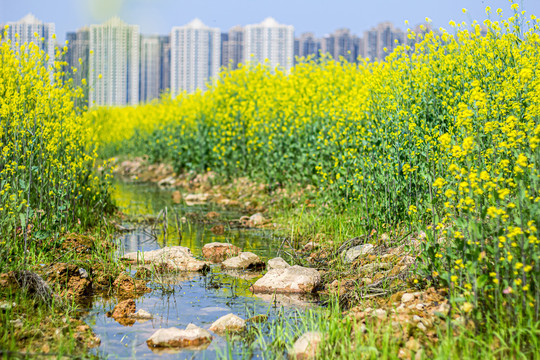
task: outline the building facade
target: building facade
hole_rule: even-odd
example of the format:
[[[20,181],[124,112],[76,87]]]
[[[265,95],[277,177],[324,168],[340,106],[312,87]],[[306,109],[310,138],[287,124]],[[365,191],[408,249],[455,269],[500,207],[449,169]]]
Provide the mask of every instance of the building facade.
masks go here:
[[[268,65],[273,68],[278,67],[286,71],[290,70],[294,63],[294,27],[291,25],[283,25],[278,23],[272,18],[268,18],[259,24],[247,25],[244,30],[244,61],[248,63],[264,63],[268,60]]]
[[[5,23],[8,27],[5,33],[6,35],[6,39],[11,40],[12,46],[18,43],[19,46],[25,43],[33,43],[37,45],[40,51],[49,56],[48,66],[52,66],[54,61],[55,51],[55,42],[54,37],[55,27],[55,23],[45,23],[36,18],[33,14],[29,13],[18,21]],[[2,32],[4,29],[2,26]]]
[[[171,78],[170,85],[172,97],[174,97],[183,92],[192,93],[199,89],[204,91],[207,87],[207,83],[212,78],[218,75],[221,62],[220,42],[221,38],[220,30],[217,28],[211,28],[203,24],[199,19],[196,19],[186,25],[181,27],[173,27],[171,34]]]
[[[221,36],[222,45],[221,43],[221,67],[231,67],[231,69],[237,69],[239,65],[244,62],[243,55],[244,57],[244,31],[243,27],[239,26],[235,26],[230,29],[228,33],[223,33]]]
[[[89,34],[89,27],[85,27],[73,32],[66,33],[66,39],[68,42],[68,51],[66,55],[66,61],[68,66],[67,73],[73,78],[74,86],[82,86],[82,79],[87,79],[89,70],[89,51],[90,47]]]
[[[364,33],[363,46],[363,56],[371,59],[369,60],[384,60],[389,53],[390,53],[398,46],[405,43],[406,39],[406,35],[402,30],[395,28],[393,24],[389,22],[384,22]]]
[[[115,17],[100,25],[91,25],[89,40],[90,45],[89,66],[89,106],[137,105],[139,101],[139,76],[140,34],[138,25],[129,25]]]
[[[170,73],[171,69],[171,54],[170,37],[169,35],[159,36],[160,44],[160,92],[165,92],[170,90],[170,79],[171,77]]]
[[[303,33],[299,38],[295,39],[295,43],[294,50],[295,59],[305,57],[311,57],[316,59],[320,57],[321,41],[315,37],[313,33],[307,32],[309,33]]]
[[[142,35],[140,41],[140,57],[139,92],[139,102],[148,102],[159,97],[160,93],[161,77],[161,56],[160,37],[156,35],[152,36],[146,36]]]
[[[322,53],[326,53],[332,56],[333,59],[338,60],[342,59],[349,62],[356,62],[359,55],[360,39],[356,35],[352,35],[349,29],[343,28],[335,31],[331,34],[325,36],[322,40],[322,44],[321,49]]]

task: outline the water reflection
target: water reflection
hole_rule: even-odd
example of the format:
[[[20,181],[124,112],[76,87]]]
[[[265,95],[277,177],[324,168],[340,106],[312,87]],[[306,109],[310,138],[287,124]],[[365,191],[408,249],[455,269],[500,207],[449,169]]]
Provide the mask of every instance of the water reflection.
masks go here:
[[[214,340],[205,350],[171,350],[154,352],[146,346],[146,341],[158,328],[175,327],[184,329],[190,322],[207,329],[213,322],[223,315],[233,313],[245,319],[257,314],[268,315],[270,320],[275,319],[278,313],[293,311],[294,307],[281,308],[281,304],[294,305],[297,309],[306,299],[291,297],[253,296],[249,288],[261,275],[257,273],[221,271],[220,265],[213,265],[209,274],[189,273],[173,274],[155,279],[147,285],[155,290],[135,300],[137,309],[143,309],[153,314],[153,320],[137,321],[130,327],[123,326],[111,318],[104,315],[116,305],[116,299],[97,299],[86,320],[102,341],[97,353],[107,358],[168,359],[215,359],[218,353],[223,353],[227,345],[225,339],[214,334]],[[122,211],[130,216],[147,215],[156,216],[163,208],[168,207],[170,218],[169,231],[165,235],[161,227],[156,227],[152,232],[151,225],[146,225],[134,231],[122,234],[119,238],[121,242],[120,252],[127,252],[155,250],[164,246],[179,245],[189,247],[196,256],[201,254],[201,249],[204,244],[212,242],[229,242],[246,251],[252,251],[264,259],[274,257],[278,244],[267,234],[256,231],[229,230],[222,235],[215,235],[209,230],[209,226],[185,223],[177,230],[170,215],[176,212],[181,216],[187,213],[196,211],[202,214],[212,210],[219,211],[223,220],[238,219],[240,214],[207,207],[185,207],[172,204],[170,191],[147,185],[127,184],[119,182],[115,184],[114,196]],[[263,348],[253,354],[254,358],[267,358]],[[245,358],[244,355],[233,352],[233,358]],[[133,266],[132,273],[137,270]]]
[[[121,211],[131,217],[140,217],[145,214],[154,219],[163,209],[168,208],[168,230],[166,235],[163,231],[162,218],[157,224],[147,225],[142,229],[124,234],[121,238],[123,252],[129,252],[155,250],[162,247],[180,245],[190,248],[193,254],[200,255],[204,244],[215,242],[225,242],[234,244],[243,250],[253,252],[265,259],[272,257],[277,249],[277,245],[270,235],[258,230],[247,230],[229,229],[225,226],[226,232],[220,236],[215,234],[211,231],[212,223],[205,226],[191,222],[184,223],[176,220],[187,214],[197,213],[203,215],[211,211],[217,211],[220,215],[220,221],[226,222],[240,218],[242,213],[217,208],[211,205],[201,206],[189,206],[172,204],[172,190],[161,189],[155,186],[140,184],[116,182],[114,186],[113,196]]]

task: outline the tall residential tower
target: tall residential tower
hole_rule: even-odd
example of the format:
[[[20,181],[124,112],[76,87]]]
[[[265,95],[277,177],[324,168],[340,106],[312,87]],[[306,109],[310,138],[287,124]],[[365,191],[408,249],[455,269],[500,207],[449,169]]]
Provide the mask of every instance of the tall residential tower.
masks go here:
[[[161,54],[160,39],[159,35],[147,36],[142,35],[140,43],[140,63],[139,86],[139,102],[147,102],[159,97],[160,92],[161,74]]]
[[[288,72],[292,67],[294,63],[294,27],[291,25],[284,25],[277,23],[275,19],[271,18],[267,18],[262,23],[249,25],[245,26],[244,35],[244,61],[248,62],[257,62],[264,63],[267,59],[272,69],[278,66]]]
[[[33,15],[30,13],[18,21],[14,22],[7,22],[8,28],[6,32],[6,38],[11,40],[12,44],[18,43],[19,45],[32,42],[37,45],[39,49],[49,56],[49,67],[53,64],[55,52],[55,41],[53,35],[55,31],[55,23],[45,23],[39,20]],[[4,31],[3,27],[0,31]]]
[[[191,93],[195,92],[197,89],[206,90],[206,85],[208,81],[219,73],[221,59],[220,50],[220,30],[217,28],[211,28],[203,24],[201,20],[195,19],[186,25],[181,27],[173,27],[171,34],[171,80],[170,85],[173,98],[184,91]]]
[[[136,105],[139,100],[139,26],[127,24],[116,17],[114,17],[103,24],[90,26],[89,84],[90,88],[89,97],[89,106]]]

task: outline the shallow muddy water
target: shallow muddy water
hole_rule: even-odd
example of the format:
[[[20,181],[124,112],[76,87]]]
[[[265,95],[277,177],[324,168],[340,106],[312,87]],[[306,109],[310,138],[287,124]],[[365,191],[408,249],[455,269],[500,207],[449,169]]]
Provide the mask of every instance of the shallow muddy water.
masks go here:
[[[105,315],[117,304],[117,299],[95,299],[91,310],[85,320],[100,338],[101,343],[96,352],[106,358],[167,359],[268,358],[264,350],[256,347],[250,357],[241,351],[246,348],[246,342],[227,343],[226,339],[215,334],[212,342],[206,350],[167,352],[154,352],[146,346],[146,340],[159,328],[175,327],[183,329],[190,323],[208,329],[213,322],[223,315],[233,313],[245,319],[258,314],[268,315],[270,321],[278,317],[294,322],[296,311],[312,304],[314,299],[281,296],[277,299],[269,295],[253,295],[248,287],[260,277],[261,273],[243,272],[229,273],[222,271],[218,265],[213,265],[211,271],[205,275],[198,273],[185,273],[166,279],[165,283],[149,282],[148,286],[155,290],[135,300],[137,309],[144,309],[155,316],[152,320],[135,322],[132,326],[124,326]],[[192,207],[173,205],[171,199],[171,191],[163,190],[151,185],[142,185],[117,182],[115,188],[114,195],[123,212],[130,215],[156,215],[167,206],[171,221],[175,222],[173,230],[169,227],[168,236],[164,236],[159,225],[153,234],[148,227],[138,227],[119,236],[120,252],[145,251],[157,249],[164,246],[179,245],[189,247],[196,256],[200,256],[202,245],[215,241],[232,243],[245,251],[254,252],[265,260],[276,256],[280,241],[265,232],[250,230],[226,230],[223,235],[215,235],[210,230],[211,225],[185,222],[177,232],[175,210],[180,218],[189,213],[204,214],[212,210],[219,212],[222,220],[238,219],[242,214],[222,211],[204,206]],[[132,273],[136,268],[128,268]],[[133,225],[123,224],[128,227]]]

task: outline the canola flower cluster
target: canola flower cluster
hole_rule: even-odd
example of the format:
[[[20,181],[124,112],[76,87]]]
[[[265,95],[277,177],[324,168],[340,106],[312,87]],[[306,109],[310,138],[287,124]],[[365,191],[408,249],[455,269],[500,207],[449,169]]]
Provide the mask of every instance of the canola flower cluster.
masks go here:
[[[6,38],[3,29],[0,33],[0,237],[1,243],[0,250],[1,266],[12,265],[22,259],[20,255],[54,246],[54,240],[59,233],[92,225],[101,219],[103,211],[111,206],[107,192],[107,183],[93,174],[94,163],[97,158],[96,149],[88,119],[83,116],[84,110],[74,104],[83,97],[81,88],[74,88],[71,80],[65,82],[65,63],[59,61],[68,48],[57,49],[56,58],[50,69],[48,56],[36,45],[43,40],[36,37],[35,43],[13,43]],[[27,244],[24,250],[23,237]],[[38,249],[39,242],[45,244]]]
[[[98,109],[89,113],[106,153],[147,153],[153,161],[171,161],[178,171],[214,171],[227,176],[249,175],[273,183],[299,182],[316,184],[322,194],[337,203],[355,207],[368,220],[388,224],[405,223],[426,231],[419,272],[450,287],[455,299],[466,299],[465,305],[456,303],[465,313],[475,309],[486,316],[495,305],[513,315],[533,310],[538,319],[540,296],[540,264],[540,187],[538,170],[540,165],[540,41],[538,20],[513,5],[514,15],[505,19],[499,10],[483,23],[488,33],[483,32],[481,24],[451,23],[452,31],[408,33],[410,45],[402,46],[382,61],[353,64],[328,58],[315,61],[306,58],[288,74],[260,65],[245,66],[233,71],[226,71],[208,91],[131,108]]]

